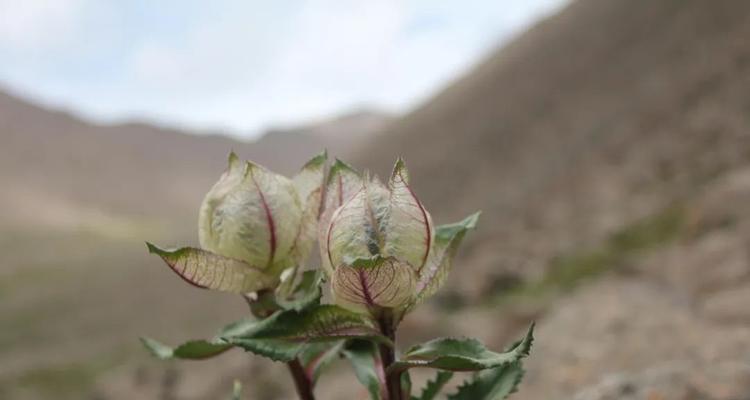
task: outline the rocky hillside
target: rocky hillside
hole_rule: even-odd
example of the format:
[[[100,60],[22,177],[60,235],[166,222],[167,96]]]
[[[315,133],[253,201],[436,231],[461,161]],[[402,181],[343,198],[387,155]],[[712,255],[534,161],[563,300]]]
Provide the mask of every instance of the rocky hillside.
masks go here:
[[[479,281],[465,285],[485,294],[506,280],[508,272],[539,276],[553,256],[594,244],[638,218],[646,217],[692,196],[714,178],[750,162],[750,45],[750,3],[741,1],[662,0],[654,1],[603,0],[578,0],[495,53],[420,108],[389,126],[386,133],[364,150],[356,160],[385,174],[396,153],[405,156],[417,190],[439,221],[453,220],[474,209],[483,209],[483,223],[464,259],[478,271]]]
[[[384,174],[396,153],[405,156],[418,193],[439,222],[450,221],[478,208],[484,211],[479,231],[472,235],[450,282],[451,287],[434,306],[460,312],[434,319],[425,315],[412,317],[414,332],[443,330],[451,334],[464,334],[483,326],[489,342],[499,346],[531,319],[539,320],[538,338],[521,398],[594,400],[621,399],[745,399],[750,391],[750,259],[750,112],[750,3],[741,1],[659,0],[578,0],[493,54],[430,101],[394,123],[356,159]]]

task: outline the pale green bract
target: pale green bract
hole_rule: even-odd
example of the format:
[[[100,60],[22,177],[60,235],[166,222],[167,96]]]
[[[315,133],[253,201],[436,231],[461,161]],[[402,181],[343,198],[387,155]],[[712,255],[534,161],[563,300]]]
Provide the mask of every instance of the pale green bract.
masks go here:
[[[328,256],[328,242],[326,239],[330,222],[334,212],[356,193],[362,187],[362,178],[360,174],[349,165],[340,160],[336,159],[329,172],[324,192],[324,198],[322,210],[319,221],[318,236],[321,258],[321,267],[329,277],[333,275],[333,266],[330,261]]]
[[[335,302],[348,309],[377,316],[384,309],[392,309],[397,321],[408,311],[436,292],[445,281],[454,255],[466,232],[475,227],[478,213],[458,223],[434,228],[430,214],[418,199],[409,183],[409,175],[403,161],[399,159],[395,165],[387,186],[376,179],[361,175],[345,163],[338,161],[332,168],[326,186],[326,198],[320,222],[319,239],[324,269],[332,282],[331,289]]]
[[[331,282],[332,293],[336,303],[348,309],[359,312],[366,313],[378,308],[385,308],[400,309],[408,305],[414,292],[416,281],[414,269],[408,263],[392,258],[377,258],[372,260],[368,259],[358,259],[349,265],[345,264],[337,268]]]
[[[149,244],[150,251],[161,256],[168,265],[185,280],[199,287],[237,293],[245,293],[274,288],[279,282],[279,276],[284,270],[294,268],[293,272],[306,260],[314,243],[318,212],[320,208],[324,173],[327,156],[324,151],[309,161],[293,179],[289,179],[252,162],[242,163],[234,152],[229,155],[227,169],[205,197],[200,209],[198,227],[201,249],[185,248],[174,251],[166,251]]]

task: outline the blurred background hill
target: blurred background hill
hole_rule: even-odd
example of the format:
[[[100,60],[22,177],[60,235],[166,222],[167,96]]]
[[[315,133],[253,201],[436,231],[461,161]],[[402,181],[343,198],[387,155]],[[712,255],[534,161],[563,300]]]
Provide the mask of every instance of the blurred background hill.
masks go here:
[[[168,244],[195,242],[195,216],[202,197],[223,169],[229,149],[286,174],[326,146],[334,154],[385,176],[398,154],[405,157],[416,190],[438,224],[451,222],[477,209],[484,210],[479,229],[470,235],[447,286],[434,301],[405,320],[403,344],[438,335],[479,335],[493,347],[503,347],[531,320],[539,321],[537,343],[519,399],[618,399],[745,399],[750,391],[750,97],[750,3],[743,1],[660,0],[656,1],[577,0],[491,52],[471,69],[403,116],[364,107],[310,123],[275,127],[252,143],[211,132],[187,132],[146,123],[94,124],[67,113],[42,107],[7,93],[0,93],[0,250],[0,398],[212,399],[227,391],[234,376],[247,379],[251,398],[285,398],[286,377],[263,362],[232,353],[222,362],[167,364],[150,361],[134,339],[142,334],[176,341],[210,335],[213,327],[245,313],[241,300],[188,288],[144,252],[143,239]],[[321,398],[337,398],[352,378],[339,374],[322,380]]]

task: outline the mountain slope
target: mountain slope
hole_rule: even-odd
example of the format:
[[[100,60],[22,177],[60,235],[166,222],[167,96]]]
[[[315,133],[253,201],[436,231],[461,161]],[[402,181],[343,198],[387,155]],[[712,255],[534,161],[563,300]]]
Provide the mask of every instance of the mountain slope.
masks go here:
[[[750,152],[750,49],[745,38],[750,37],[750,3],[741,1],[708,2],[697,0],[579,0],[488,57],[469,74],[451,85],[432,100],[389,126],[387,131],[356,157],[356,161],[382,172],[397,154],[405,156],[416,190],[439,220],[455,219],[478,208],[484,210],[483,221],[463,259],[499,279],[510,270],[533,275],[543,270],[553,256],[596,242],[636,218],[646,216],[687,197],[720,173],[747,163]],[[486,274],[478,273],[476,285],[492,285]]]
[[[385,117],[380,114],[358,113],[289,131],[270,132],[254,142],[246,142],[215,134],[193,135],[174,130],[141,123],[130,123],[108,126],[94,125],[62,112],[47,110],[0,92],[0,181],[5,187],[14,188],[0,194],[1,216],[26,224],[28,218],[69,219],[84,212],[133,216],[141,218],[164,218],[172,221],[186,219],[191,225],[202,197],[224,168],[228,151],[233,150],[245,158],[252,159],[281,173],[292,174],[310,157],[328,147],[338,147],[343,131],[354,130],[373,132],[372,126]],[[364,138],[348,138],[346,147],[341,152],[349,151]]]

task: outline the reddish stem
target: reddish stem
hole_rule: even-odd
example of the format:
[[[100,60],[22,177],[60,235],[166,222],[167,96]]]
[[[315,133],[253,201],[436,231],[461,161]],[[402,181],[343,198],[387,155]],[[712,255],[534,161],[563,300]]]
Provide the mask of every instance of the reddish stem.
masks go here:
[[[300,399],[301,400],[315,400],[311,379],[307,375],[298,358],[287,363],[295,384],[296,391]]]
[[[383,315],[379,320],[379,326],[382,334],[390,339],[393,344],[393,347],[383,344],[379,345],[380,356],[382,361],[383,373],[386,378],[386,383],[387,395],[386,400],[402,400],[403,391],[401,385],[401,373],[387,374],[386,372],[389,366],[395,362],[395,353],[396,333],[394,327],[392,315],[389,313]]]

